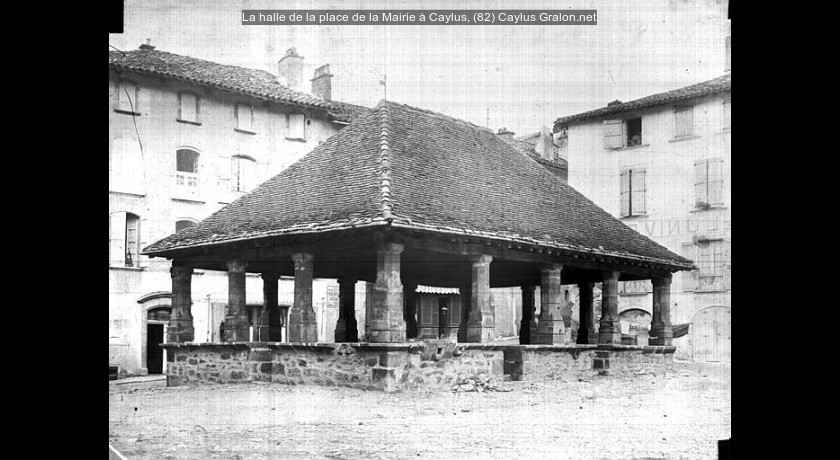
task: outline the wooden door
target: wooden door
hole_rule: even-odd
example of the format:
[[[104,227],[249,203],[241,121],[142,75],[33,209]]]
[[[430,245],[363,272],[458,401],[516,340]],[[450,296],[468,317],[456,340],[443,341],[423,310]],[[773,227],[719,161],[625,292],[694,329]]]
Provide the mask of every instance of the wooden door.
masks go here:
[[[731,362],[731,309],[727,307],[709,307],[697,312],[692,323],[692,336],[693,360],[697,362]]]

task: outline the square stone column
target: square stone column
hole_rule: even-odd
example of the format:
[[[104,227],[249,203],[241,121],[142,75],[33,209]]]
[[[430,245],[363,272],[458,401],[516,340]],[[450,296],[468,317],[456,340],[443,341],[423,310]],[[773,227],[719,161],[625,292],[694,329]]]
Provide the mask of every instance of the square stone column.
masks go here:
[[[250,341],[250,325],[246,308],[246,273],[247,261],[227,261],[228,279],[228,295],[229,299],[223,329],[223,341],[227,342],[242,341]]]
[[[371,306],[370,333],[369,342],[376,343],[397,343],[406,341],[406,322],[403,318],[403,286],[401,282],[400,267],[400,257],[404,248],[402,244],[387,242],[378,244],[377,251],[377,278],[371,290]]]
[[[294,301],[289,316],[288,334],[289,342],[318,342],[316,315],[313,306],[313,267],[314,253],[296,253],[291,256],[295,268],[294,291]]]
[[[352,278],[342,277],[338,279],[339,289],[339,316],[336,324],[335,333],[335,342],[358,342],[358,336],[357,323],[355,313],[355,288],[356,280]]]
[[[466,341],[484,343],[494,341],[494,314],[492,310],[490,284],[490,266],[493,256],[485,255],[471,257],[472,268],[471,273],[471,294],[469,315],[467,323]]]
[[[172,308],[167,330],[167,342],[171,343],[190,342],[194,341],[194,334],[193,317],[191,313],[191,279],[193,272],[193,268],[189,266],[177,265],[174,261],[170,271],[172,283]]]
[[[273,321],[272,316],[277,316],[279,311],[278,304],[278,281],[280,277],[279,272],[263,272],[261,276],[263,283],[263,291],[264,303],[262,311],[259,318],[259,324],[257,328],[257,341],[280,341],[281,332],[279,329],[279,318]],[[274,332],[271,328],[275,328]]]
[[[535,337],[537,326],[535,316],[536,312],[535,297],[535,291],[536,287],[532,285],[521,286],[522,296],[522,315],[519,334],[519,344],[532,344],[532,332]]]
[[[580,322],[577,340],[577,344],[598,344],[598,334],[596,333],[594,319],[594,308],[593,295],[594,283],[578,283],[580,308],[579,312]]]
[[[672,279],[669,275],[668,277],[657,277],[652,279],[653,289],[653,311],[649,343],[652,345],[663,345],[670,346],[673,342],[673,335],[672,326],[670,318],[670,287]]]
[[[468,280],[459,286],[461,306],[461,319],[457,333],[457,342],[468,342],[467,335],[467,327],[469,320],[472,298],[472,283],[471,278],[472,268],[471,270],[471,263],[467,270]]]
[[[373,284],[369,282],[365,282],[365,315],[364,336],[366,341],[370,342],[370,328],[372,315],[371,302],[371,296]]]
[[[618,317],[618,279],[621,273],[617,271],[608,271],[603,273],[602,298],[602,311],[599,328],[599,339],[598,343],[621,344],[621,332]]]
[[[564,299],[561,282],[562,264],[554,264],[542,270],[541,289],[541,310],[536,332],[536,337],[532,337],[532,344],[563,344],[566,338],[564,322],[562,318],[562,310],[564,303]]]
[[[417,287],[416,283],[407,282],[409,283],[403,283],[404,287],[404,318],[406,322],[406,338],[417,338],[419,331],[417,321],[417,304],[418,296],[416,291]]]

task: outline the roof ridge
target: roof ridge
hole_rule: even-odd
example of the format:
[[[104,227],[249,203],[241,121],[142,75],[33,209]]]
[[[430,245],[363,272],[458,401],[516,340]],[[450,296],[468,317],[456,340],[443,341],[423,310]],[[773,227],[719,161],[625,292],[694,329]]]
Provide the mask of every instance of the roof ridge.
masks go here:
[[[390,223],[394,218],[392,211],[391,192],[391,166],[390,141],[390,115],[388,105],[380,103],[378,107],[380,118],[379,122],[380,130],[379,168],[380,182],[380,203],[383,217]]]
[[[491,134],[495,134],[491,129],[475,124],[471,122],[438,112],[433,111],[402,103],[399,103],[382,99],[379,104],[397,106],[401,108],[428,115],[430,115],[463,125],[467,126],[471,128],[490,133]]]

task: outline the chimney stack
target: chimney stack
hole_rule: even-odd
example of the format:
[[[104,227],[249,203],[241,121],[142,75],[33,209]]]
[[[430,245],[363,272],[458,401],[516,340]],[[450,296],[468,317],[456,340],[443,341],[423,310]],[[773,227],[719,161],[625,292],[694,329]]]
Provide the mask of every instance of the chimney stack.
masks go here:
[[[326,101],[331,101],[331,80],[334,75],[330,73],[329,64],[326,64],[316,69],[315,69],[313,78],[311,80],[311,94]]]
[[[154,50],[156,46],[152,46],[151,43],[151,39],[148,39],[147,37],[146,43],[140,45],[139,49],[144,50]]]
[[[514,132],[510,131],[505,127],[501,128],[500,128],[497,134],[500,137],[505,140],[510,140],[513,138]]]
[[[288,49],[283,57],[278,62],[278,76],[285,80],[290,88],[295,90],[302,91],[303,82],[302,84],[303,77],[302,73],[303,69],[303,63],[304,57],[299,55],[294,47]]]

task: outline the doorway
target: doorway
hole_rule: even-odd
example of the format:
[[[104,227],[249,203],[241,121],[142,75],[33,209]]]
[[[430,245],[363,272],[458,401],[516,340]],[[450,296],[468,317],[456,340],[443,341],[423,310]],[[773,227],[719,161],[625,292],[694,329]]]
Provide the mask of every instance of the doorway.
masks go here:
[[[438,338],[443,338],[448,337],[449,329],[449,303],[450,299],[446,297],[439,297],[439,306],[438,317],[439,321],[438,326]]]
[[[696,313],[691,327],[693,360],[697,362],[731,362],[731,309],[723,306],[716,306],[703,309]]]
[[[149,374],[163,374],[163,348],[159,345],[164,342],[164,324],[147,323],[147,348],[146,352],[147,360],[147,369]]]

